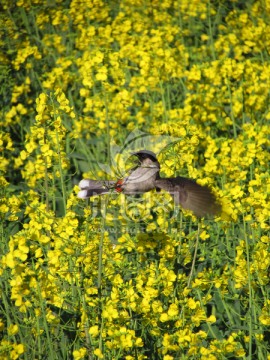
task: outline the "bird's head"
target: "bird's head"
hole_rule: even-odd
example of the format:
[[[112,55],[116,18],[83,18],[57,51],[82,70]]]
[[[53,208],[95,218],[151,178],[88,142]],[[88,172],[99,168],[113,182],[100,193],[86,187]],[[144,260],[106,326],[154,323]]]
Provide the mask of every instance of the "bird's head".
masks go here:
[[[147,150],[142,150],[138,151],[131,154],[135,156],[139,159],[140,164],[146,166],[151,166],[160,167],[159,163],[156,157],[156,154],[151,151]]]

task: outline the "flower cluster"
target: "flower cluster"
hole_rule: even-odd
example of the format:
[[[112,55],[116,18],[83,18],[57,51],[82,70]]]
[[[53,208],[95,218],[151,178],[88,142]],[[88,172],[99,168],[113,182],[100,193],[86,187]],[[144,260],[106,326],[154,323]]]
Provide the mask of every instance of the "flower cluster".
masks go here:
[[[223,2],[203,0],[163,1],[138,0],[115,2],[101,0],[43,1],[19,0],[15,3],[3,1],[3,13],[0,18],[1,50],[1,69],[0,186],[1,249],[0,274],[3,280],[0,295],[0,359],[30,358],[119,359],[196,359],[253,358],[270,359],[269,330],[270,323],[269,258],[270,178],[269,174],[270,118],[269,94],[270,78],[269,40],[270,7],[268,1]],[[170,195],[164,192],[149,192],[139,198],[115,194],[91,198],[86,204],[76,197],[78,180],[83,176],[95,179],[117,178],[126,173],[124,151],[131,140],[138,145],[146,132],[157,138],[156,143],[145,140],[145,147],[157,152],[163,177],[186,176],[212,188],[224,208],[219,218],[196,220],[193,215],[175,206]],[[137,136],[128,136],[136,129],[144,130]],[[118,154],[112,151],[113,146],[119,150]]]

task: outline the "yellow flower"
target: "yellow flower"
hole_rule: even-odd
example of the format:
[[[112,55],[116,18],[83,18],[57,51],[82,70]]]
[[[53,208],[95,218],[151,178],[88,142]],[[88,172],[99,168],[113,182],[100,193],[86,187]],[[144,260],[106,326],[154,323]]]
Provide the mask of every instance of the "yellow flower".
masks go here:
[[[118,318],[119,316],[117,309],[109,302],[104,308],[102,314],[102,315],[105,319],[109,319],[111,321],[114,319]]]
[[[160,316],[160,320],[161,322],[165,322],[169,320],[168,314],[166,313],[162,313]]]
[[[205,240],[209,238],[210,236],[204,229],[200,234],[200,239],[204,241]]]
[[[90,335],[94,337],[97,337],[99,334],[99,329],[97,325],[90,327],[89,332]]]
[[[19,329],[17,324],[13,325],[10,325],[7,330],[8,330],[8,334],[11,336],[14,335],[18,333]]]
[[[106,81],[107,79],[107,70],[106,66],[103,66],[99,68],[97,73],[96,75],[96,79],[102,81]]]
[[[194,300],[193,298],[189,298],[187,302],[187,306],[191,309],[196,309],[198,307],[199,303]]]
[[[95,349],[93,353],[95,354],[93,355],[96,355],[99,359],[103,359],[104,357],[104,355],[103,355],[101,350],[99,349]]]
[[[15,359],[14,360],[19,358],[21,354],[22,355],[23,354],[25,350],[25,346],[22,344],[14,344],[13,347],[13,351],[12,349],[9,355],[11,360]]]
[[[73,353],[74,360],[77,360],[84,359],[87,354],[87,349],[85,348],[81,348],[78,350],[74,350]]]
[[[206,319],[207,322],[214,323],[216,322],[216,317],[213,315],[212,315]]]

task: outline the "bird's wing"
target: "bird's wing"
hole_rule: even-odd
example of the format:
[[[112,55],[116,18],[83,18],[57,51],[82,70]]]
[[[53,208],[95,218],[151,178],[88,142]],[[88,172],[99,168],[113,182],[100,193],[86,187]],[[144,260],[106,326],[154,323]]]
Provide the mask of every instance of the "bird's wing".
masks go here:
[[[218,215],[221,211],[221,207],[216,198],[208,187],[199,185],[194,181],[186,178],[180,177],[164,179],[157,179],[155,183],[157,190],[163,189],[169,192],[174,199],[175,203],[181,205],[184,209],[191,210],[195,215],[199,217],[203,217],[207,215]]]
[[[104,180],[104,181],[100,180],[82,179],[78,185],[80,188],[78,195],[79,198],[85,199],[95,195],[107,194],[106,193],[110,192],[110,189],[114,188],[115,184],[115,181]]]

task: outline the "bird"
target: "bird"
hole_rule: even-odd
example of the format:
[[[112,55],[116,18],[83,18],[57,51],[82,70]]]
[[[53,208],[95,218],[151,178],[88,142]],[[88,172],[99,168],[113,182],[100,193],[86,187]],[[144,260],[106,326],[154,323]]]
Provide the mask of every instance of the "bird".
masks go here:
[[[165,190],[173,197],[175,204],[180,205],[183,209],[192,211],[199,218],[207,216],[215,216],[221,214],[221,206],[213,192],[208,187],[197,184],[195,180],[179,176],[172,178],[164,178],[160,177],[160,164],[154,152],[147,150],[141,150],[130,154],[136,156],[139,161],[137,166],[131,170],[129,175],[121,179],[115,181],[111,180],[100,180],[84,179],[80,181],[79,186],[80,190],[77,196],[83,200],[95,195],[101,195],[113,192],[122,193],[128,195],[134,195],[144,193],[155,189],[157,191]]]

